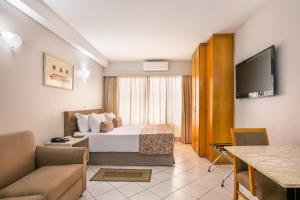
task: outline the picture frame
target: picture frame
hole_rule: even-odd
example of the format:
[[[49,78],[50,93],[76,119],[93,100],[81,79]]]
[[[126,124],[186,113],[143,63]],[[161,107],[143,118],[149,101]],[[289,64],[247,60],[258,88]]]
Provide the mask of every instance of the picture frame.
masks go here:
[[[64,89],[69,90],[73,90],[74,82],[74,66],[70,64],[69,64],[62,60],[46,53],[44,53],[43,56],[43,84],[46,86]]]

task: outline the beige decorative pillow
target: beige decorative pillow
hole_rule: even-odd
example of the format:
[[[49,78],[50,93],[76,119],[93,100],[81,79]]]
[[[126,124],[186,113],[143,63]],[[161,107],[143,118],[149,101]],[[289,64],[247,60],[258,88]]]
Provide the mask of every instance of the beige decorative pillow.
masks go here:
[[[108,127],[106,122],[101,122],[100,127],[100,132],[106,133],[107,131],[108,133]]]
[[[122,121],[121,117],[115,117],[117,118],[113,118],[113,124],[115,128],[123,126],[122,125]]]
[[[112,131],[114,128],[113,121],[112,120],[108,120],[106,121],[107,127],[107,131]]]
[[[111,120],[106,120],[106,122],[101,122],[100,127],[100,132],[105,133],[113,130],[114,128],[113,121]]]

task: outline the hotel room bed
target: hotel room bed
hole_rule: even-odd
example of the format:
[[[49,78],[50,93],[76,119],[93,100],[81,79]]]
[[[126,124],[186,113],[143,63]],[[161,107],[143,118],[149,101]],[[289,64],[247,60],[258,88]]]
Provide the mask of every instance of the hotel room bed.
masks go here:
[[[83,133],[79,132],[75,132],[74,135],[82,134],[89,137],[89,152],[139,152],[139,135],[143,128],[143,126],[122,126],[111,131],[106,133],[97,133],[87,132]]]
[[[162,125],[145,127],[141,126],[124,126],[117,128],[107,133],[95,133],[87,132],[82,134],[89,136],[89,154],[90,164],[105,165],[112,165],[129,166],[138,165],[142,166],[165,165],[173,165],[174,163],[173,149],[174,143],[174,135],[167,131],[167,126]],[[65,136],[72,135],[78,131],[75,113],[87,114],[94,113],[102,113],[102,109],[98,109],[94,110],[72,111],[64,112],[64,120]],[[151,134],[153,133],[157,133],[164,130],[167,134]]]

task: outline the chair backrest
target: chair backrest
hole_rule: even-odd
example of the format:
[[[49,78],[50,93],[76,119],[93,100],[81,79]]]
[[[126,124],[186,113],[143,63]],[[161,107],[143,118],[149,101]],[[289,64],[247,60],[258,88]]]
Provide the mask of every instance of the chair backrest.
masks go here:
[[[1,134],[0,137],[0,189],[1,189],[14,182],[26,175],[32,172],[35,168],[35,157],[36,145],[34,135],[31,131],[23,131],[25,132],[20,132],[8,134]]]
[[[248,146],[269,145],[268,135],[267,134],[267,130],[264,128],[232,128],[231,131],[232,141],[232,145],[235,146]],[[243,161],[239,160],[238,161],[238,171],[243,171],[248,169],[248,167]]]

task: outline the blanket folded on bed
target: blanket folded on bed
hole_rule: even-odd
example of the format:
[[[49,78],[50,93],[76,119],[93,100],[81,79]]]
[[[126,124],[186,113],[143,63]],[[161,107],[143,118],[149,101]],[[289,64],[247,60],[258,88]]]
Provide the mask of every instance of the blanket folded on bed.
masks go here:
[[[173,127],[170,125],[158,124],[160,125],[148,125],[144,127],[140,135],[139,136],[139,153],[142,155],[158,155],[173,154],[174,144],[174,138]]]

